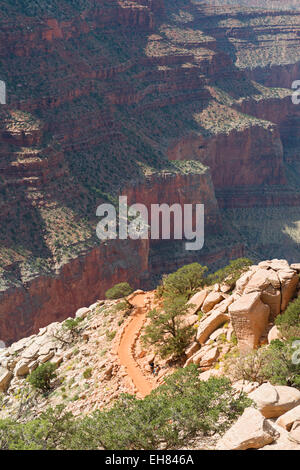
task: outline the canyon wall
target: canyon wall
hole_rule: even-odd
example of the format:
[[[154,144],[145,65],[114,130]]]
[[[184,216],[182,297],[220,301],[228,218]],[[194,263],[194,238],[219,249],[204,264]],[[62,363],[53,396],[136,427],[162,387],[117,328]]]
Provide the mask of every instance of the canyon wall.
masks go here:
[[[0,292],[0,340],[10,343],[22,337],[37,333],[39,328],[43,327],[54,321],[61,321],[74,314],[76,310],[84,305],[88,306],[97,300],[103,298],[106,290],[116,283],[124,281],[129,282],[134,288],[145,287],[149,276],[148,261],[148,255],[149,247],[148,240],[127,240],[121,241],[117,240],[103,243],[99,246],[73,260],[51,275],[42,275],[17,287]]]
[[[171,160],[176,160],[195,159],[199,160],[211,168],[213,182],[216,189],[227,188],[231,188],[235,186],[246,186],[268,184],[285,184],[285,175],[283,165],[283,150],[278,130],[276,126],[272,126],[267,129],[259,126],[252,126],[242,130],[233,130],[227,134],[221,133],[215,136],[208,138],[192,135],[181,140],[168,150],[168,155]]]
[[[209,169],[203,168],[202,173],[185,175],[179,174],[168,174],[148,177],[144,182],[135,184],[131,187],[122,192],[127,195],[129,203],[140,203],[146,205],[149,215],[151,212],[151,205],[164,203],[170,206],[174,204],[179,204],[182,208],[184,214],[184,205],[192,204],[194,211],[193,215],[195,215],[195,204],[204,204],[205,208],[205,227],[209,233],[213,233],[218,232],[221,228],[221,223],[219,210]]]
[[[0,245],[0,339],[9,342],[30,334],[54,320],[63,320],[78,308],[104,296],[105,291],[117,282],[128,281],[135,287],[147,287],[152,280],[186,263],[196,261],[213,265],[246,254],[242,239],[226,239],[219,208],[282,205],[298,205],[299,197],[287,190],[288,182],[285,164],[298,162],[299,112],[286,94],[256,98],[257,89],[250,80],[255,79],[266,85],[289,87],[290,80],[298,78],[299,16],[290,12],[281,22],[279,13],[257,12],[193,3],[187,0],[180,4],[172,0],[86,1],[84,7],[41,0],[34,15],[30,4],[14,6],[4,1],[0,6],[0,77],[8,84],[8,105],[0,108],[0,196],[1,218]],[[205,251],[192,254],[177,246],[160,241],[118,241],[89,247],[89,241],[95,237],[96,207],[102,202],[115,202],[120,194],[127,195],[129,204],[195,204],[205,204],[205,236],[208,243],[218,237],[218,242]],[[27,260],[48,264],[48,275],[40,268],[27,272]],[[279,49],[283,45],[290,54],[283,60]],[[256,56],[259,48],[264,51],[267,58]],[[272,47],[274,37],[278,39],[279,48]]]

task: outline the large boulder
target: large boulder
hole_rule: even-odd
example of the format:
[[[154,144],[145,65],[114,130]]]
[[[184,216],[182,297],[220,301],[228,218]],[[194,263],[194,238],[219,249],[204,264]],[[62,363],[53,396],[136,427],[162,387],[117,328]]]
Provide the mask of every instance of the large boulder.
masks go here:
[[[275,289],[270,286],[265,290],[261,293],[261,298],[262,302],[270,307],[270,315],[269,320],[273,322],[277,316],[281,313],[281,291]]]
[[[202,306],[202,311],[205,313],[209,312],[218,304],[222,301],[224,300],[224,296],[222,293],[213,291],[214,292],[209,293],[206,298]]]
[[[219,350],[216,346],[205,353],[202,357],[199,364],[200,364],[200,367],[206,368],[211,366],[217,359],[219,355]]]
[[[192,307],[189,307],[189,313],[192,314],[196,314],[201,308],[208,294],[208,291],[204,289],[192,296],[190,300],[188,301],[187,305]]]
[[[258,266],[251,266],[247,272],[243,274],[237,282],[235,291],[238,295],[247,294],[254,292],[260,292],[262,302],[269,305],[271,314],[270,318],[272,320],[281,312],[285,310],[290,300],[294,297],[299,279],[296,270],[289,266],[288,261],[275,259],[273,260],[265,261],[258,264]]]
[[[267,328],[270,311],[270,307],[264,304],[260,299],[260,293],[256,292],[244,295],[228,307],[232,324],[238,340],[239,349],[244,352],[257,348],[261,337]]]
[[[32,361],[24,359],[22,359],[16,364],[14,372],[17,377],[21,377],[25,376],[29,374],[29,365]]]
[[[40,346],[39,344],[33,343],[23,351],[21,357],[25,359],[33,359],[37,358],[39,352]]]
[[[252,271],[252,275],[244,289],[243,293],[245,294],[257,291],[262,291],[266,289],[271,285],[275,289],[280,289],[280,282],[278,277],[276,271],[271,269],[267,269],[260,267],[256,268],[258,269]]]
[[[10,346],[8,352],[9,350],[10,355],[18,354],[19,353],[27,347],[33,342],[33,336],[30,336],[32,337],[22,339],[17,342],[14,343]]]
[[[289,431],[292,427],[293,425],[296,421],[300,421],[300,405],[298,405],[282,415],[277,419],[276,423],[279,427],[280,426]]]
[[[87,317],[88,314],[92,312],[91,311],[89,308],[83,307],[81,308],[76,311],[75,318],[82,318],[82,319]]]
[[[289,269],[289,264],[286,260],[272,259],[274,260],[269,260],[263,261],[258,264],[258,267],[269,269],[274,269],[272,270],[278,271],[284,269]]]
[[[267,384],[263,384],[253,392],[248,395],[250,399],[254,401],[259,411],[267,418],[277,418],[300,404],[300,391],[295,388],[286,386],[274,386],[269,383],[265,383]]]
[[[289,432],[280,426],[277,425],[277,424],[270,420],[271,424],[274,428],[279,433],[279,437],[273,442],[272,443],[267,445],[260,449],[259,450],[265,451],[272,450],[270,451],[285,450],[283,451],[292,450],[300,450],[300,448],[299,444],[292,440],[290,436],[290,432]]]
[[[41,346],[41,347],[38,352],[38,355],[41,356],[49,354],[49,352],[55,349],[55,345],[53,341],[48,341],[48,342]]]
[[[278,275],[281,283],[281,293],[282,297],[281,302],[281,311],[284,311],[287,307],[289,303],[295,295],[297,287],[299,280],[299,276],[294,270],[288,269],[278,271]]]
[[[188,314],[183,317],[182,318],[182,325],[185,326],[192,326],[199,322],[199,318],[197,314],[194,314],[190,315]]]
[[[6,392],[7,388],[8,388],[11,380],[13,376],[12,372],[6,369],[7,368],[0,367],[0,392]]]
[[[300,272],[300,263],[294,263],[293,265],[292,263],[290,267],[292,267],[290,268],[298,272],[299,274]]]
[[[271,314],[271,319],[273,319],[280,314],[281,310],[281,286],[280,281],[278,277],[277,272],[271,269],[267,269],[260,267],[253,274],[247,285],[244,290],[244,294],[255,292],[261,292],[261,299],[263,303],[269,305]]]
[[[251,407],[246,409],[243,414],[233,426],[229,429],[218,443],[217,442],[216,450],[237,450],[258,449],[263,447],[268,444],[272,443],[280,435],[267,420],[263,417],[259,411]]]
[[[211,346],[207,345],[206,345],[189,357],[184,366],[185,367],[189,365],[190,364],[195,364],[199,365],[202,359],[208,352],[211,348]]]
[[[281,260],[275,259],[270,261],[266,261],[259,264],[259,266],[268,267],[266,268],[271,269],[277,272],[277,275],[280,282],[281,292],[281,311],[285,310],[288,304],[295,295],[297,286],[299,279],[297,272],[297,270],[292,268],[293,264],[291,268],[286,260]]]
[[[54,351],[51,351],[47,354],[39,356],[39,362],[42,364],[47,362],[54,357],[55,354]]]
[[[220,328],[218,329],[210,335],[209,340],[211,341],[215,341],[219,339],[221,337],[219,336],[224,336],[226,338],[227,333],[227,329],[225,328]]]
[[[241,275],[241,276],[236,282],[235,292],[237,295],[241,295],[243,294],[245,289],[254,273],[257,268],[256,266],[251,266],[248,271]]]
[[[184,367],[188,366],[188,365],[193,363],[194,364],[200,365],[200,367],[206,368],[211,366],[217,359],[219,355],[219,351],[218,347],[212,347],[208,345],[203,346],[203,347],[187,360]]]
[[[202,345],[203,345],[212,333],[218,328],[225,323],[229,321],[229,315],[228,315],[217,310],[200,322],[200,324],[197,331],[197,341]]]

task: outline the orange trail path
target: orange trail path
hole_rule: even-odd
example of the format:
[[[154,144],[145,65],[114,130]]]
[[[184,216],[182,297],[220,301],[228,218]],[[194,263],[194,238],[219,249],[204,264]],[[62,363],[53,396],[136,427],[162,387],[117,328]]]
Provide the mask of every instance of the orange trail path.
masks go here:
[[[135,312],[132,316],[132,319],[126,328],[120,343],[118,350],[118,354],[121,364],[125,367],[127,372],[137,389],[142,398],[151,393],[152,389],[154,388],[150,381],[145,377],[140,368],[134,359],[132,353],[132,349],[136,340],[136,335],[141,329],[145,321],[146,313],[142,306],[144,303],[144,295],[141,294],[134,298],[132,303],[135,307]]]

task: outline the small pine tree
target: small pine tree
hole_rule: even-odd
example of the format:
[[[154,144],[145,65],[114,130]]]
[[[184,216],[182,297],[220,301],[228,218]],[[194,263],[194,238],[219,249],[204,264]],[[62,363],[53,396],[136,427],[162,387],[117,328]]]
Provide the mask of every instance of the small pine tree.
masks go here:
[[[51,381],[57,377],[55,370],[56,370],[56,365],[48,362],[39,366],[29,375],[28,380],[31,385],[35,388],[44,392],[48,392],[51,388]]]
[[[197,263],[191,263],[193,264],[186,265],[179,269],[175,272],[165,277],[163,280],[162,288],[160,288],[163,297],[173,298],[179,296],[183,296],[187,299],[195,293],[198,289],[204,285],[205,281],[204,275],[208,268]]]
[[[253,263],[250,259],[246,258],[238,258],[238,259],[230,261],[229,265],[228,265],[212,274],[207,277],[207,283],[209,284],[220,283],[225,282],[230,285],[234,285],[239,278]]]
[[[165,300],[162,311],[155,309],[149,312],[148,317],[150,319],[150,323],[145,329],[145,334],[142,339],[145,345],[150,344],[155,346],[159,354],[164,358],[171,356],[178,358],[182,356],[194,333],[193,327],[185,324],[184,317],[188,312],[188,308],[186,304],[185,298],[176,298],[172,300]]]
[[[129,295],[133,292],[133,290],[130,285],[126,282],[121,283],[115,285],[115,286],[110,289],[106,290],[105,296],[106,298],[112,300],[121,298],[125,297]]]

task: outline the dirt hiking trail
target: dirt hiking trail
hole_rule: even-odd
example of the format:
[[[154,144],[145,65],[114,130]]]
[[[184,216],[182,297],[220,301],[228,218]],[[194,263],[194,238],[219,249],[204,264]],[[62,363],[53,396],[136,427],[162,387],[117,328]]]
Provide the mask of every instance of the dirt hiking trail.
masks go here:
[[[125,367],[128,374],[129,375],[138,391],[139,395],[143,398],[150,393],[155,388],[155,384],[149,381],[140,368],[134,358],[134,349],[137,337],[139,334],[145,322],[146,318],[145,298],[146,294],[138,294],[129,302],[134,306],[134,310],[131,316],[132,318],[125,330],[118,349],[118,354],[121,364]]]

